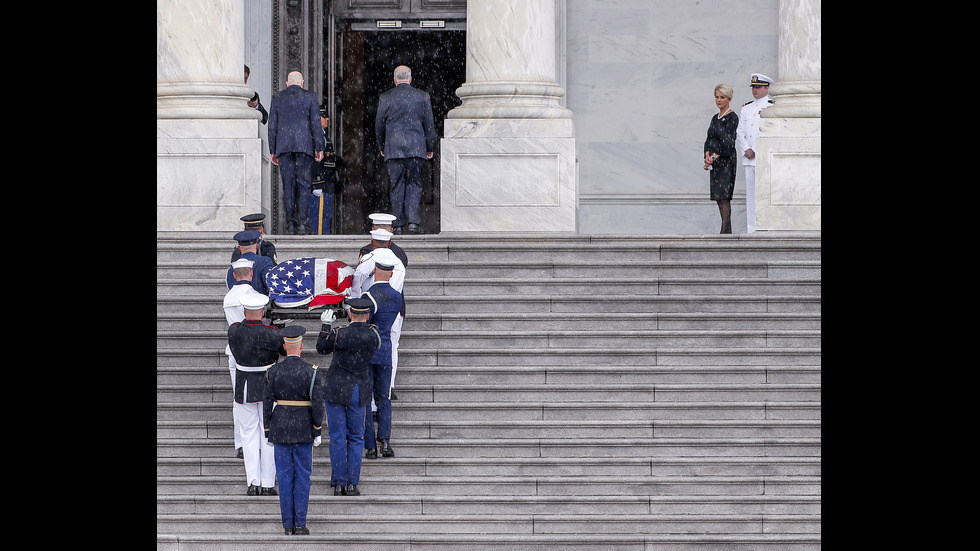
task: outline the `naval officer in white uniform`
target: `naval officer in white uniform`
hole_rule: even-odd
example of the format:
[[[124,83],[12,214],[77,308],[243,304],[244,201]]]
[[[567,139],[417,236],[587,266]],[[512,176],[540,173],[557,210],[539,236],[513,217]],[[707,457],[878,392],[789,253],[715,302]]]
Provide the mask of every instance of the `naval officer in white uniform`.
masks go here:
[[[744,104],[741,109],[739,116],[739,122],[736,133],[738,147],[743,151],[742,164],[744,168],[745,180],[747,233],[755,232],[755,189],[756,143],[759,135],[761,116],[761,111],[773,104],[773,100],[769,98],[769,89],[772,79],[760,73],[752,73],[750,83],[753,100]]]

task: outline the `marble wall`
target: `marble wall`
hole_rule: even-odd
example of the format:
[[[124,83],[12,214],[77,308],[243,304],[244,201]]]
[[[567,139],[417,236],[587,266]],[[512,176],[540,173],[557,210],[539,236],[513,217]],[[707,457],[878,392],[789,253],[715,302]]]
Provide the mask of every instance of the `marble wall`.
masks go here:
[[[579,176],[579,234],[630,232],[692,234],[719,233],[720,221],[717,206],[708,196],[708,177],[703,168],[703,143],[710,118],[718,113],[712,98],[715,84],[729,83],[734,87],[733,109],[752,100],[749,84],[750,74],[757,71],[778,80],[778,0],[566,0],[567,25],[566,106],[573,112]],[[746,232],[744,175],[738,171],[733,203],[733,232]]]

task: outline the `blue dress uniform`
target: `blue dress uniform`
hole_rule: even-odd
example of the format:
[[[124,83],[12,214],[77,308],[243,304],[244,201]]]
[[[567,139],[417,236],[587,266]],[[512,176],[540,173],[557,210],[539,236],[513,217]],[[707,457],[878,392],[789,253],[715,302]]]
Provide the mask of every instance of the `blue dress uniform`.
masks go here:
[[[279,495],[282,523],[286,534],[308,534],[305,529],[309,501],[313,443],[321,433],[321,427],[325,418],[323,383],[316,366],[302,360],[295,350],[283,360],[272,366],[265,374],[266,382],[263,401],[264,429],[268,441],[274,445],[276,470],[280,490]],[[280,332],[285,344],[301,342],[306,330],[303,326],[286,326]]]
[[[378,412],[378,421],[377,442],[375,437],[373,417],[369,412],[365,419],[365,447],[368,451],[367,458],[376,458],[378,453],[375,449],[380,442],[380,454],[386,457],[395,456],[390,443],[392,413],[390,395],[392,368],[392,349],[391,328],[400,314],[403,302],[402,295],[390,285],[388,281],[375,282],[362,296],[372,301],[370,323],[377,326],[383,343],[372,357],[369,367],[374,401]],[[375,261],[376,268],[389,271],[395,267]]]
[[[260,228],[264,228],[264,222],[266,215],[262,213],[255,213],[244,216],[240,218],[244,224],[244,230],[254,230],[259,231]],[[258,254],[270,258],[273,265],[278,264],[276,253],[276,248],[274,244],[261,238],[262,234],[260,230],[260,239],[258,243]],[[236,247],[233,251],[231,259],[232,263],[241,257],[241,251]]]
[[[258,292],[267,296],[269,295],[266,279],[266,274],[275,264],[270,258],[251,252],[241,253],[241,258],[245,258],[253,261],[253,277],[251,283],[252,287]],[[234,238],[240,246],[245,246],[256,244],[260,241],[260,233],[256,230],[245,230],[234,235]],[[233,268],[229,267],[226,273],[226,282],[230,290],[236,283],[233,272]]]
[[[381,345],[381,337],[376,327],[364,322],[351,322],[349,326],[333,329],[326,323],[322,324],[316,347],[318,354],[333,354],[331,365],[324,375],[325,391],[324,396],[330,442],[329,446],[331,462],[331,485],[334,489],[334,495],[359,495],[358,486],[364,442],[364,420],[365,406],[370,405],[370,382],[368,376],[368,366],[372,357]],[[352,313],[368,313],[370,304],[366,299],[348,299]]]
[[[265,446],[263,404],[265,388],[265,371],[286,354],[278,328],[263,324],[261,320],[248,319],[249,311],[262,310],[269,300],[267,296],[256,293],[252,295],[243,295],[241,301],[246,313],[246,320],[231,324],[228,329],[228,344],[236,363],[234,410],[241,432],[241,439],[247,480],[249,487],[247,495],[275,495],[275,460],[272,451]]]

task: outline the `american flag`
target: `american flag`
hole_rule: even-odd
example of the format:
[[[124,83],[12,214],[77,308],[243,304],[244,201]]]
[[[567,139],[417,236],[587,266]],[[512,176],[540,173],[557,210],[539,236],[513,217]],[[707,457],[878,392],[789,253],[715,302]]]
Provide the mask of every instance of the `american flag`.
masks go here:
[[[349,295],[355,269],[341,261],[332,259],[300,258],[283,261],[269,270],[265,276],[271,300],[281,307],[297,307],[306,305],[311,309],[317,306],[339,304]]]

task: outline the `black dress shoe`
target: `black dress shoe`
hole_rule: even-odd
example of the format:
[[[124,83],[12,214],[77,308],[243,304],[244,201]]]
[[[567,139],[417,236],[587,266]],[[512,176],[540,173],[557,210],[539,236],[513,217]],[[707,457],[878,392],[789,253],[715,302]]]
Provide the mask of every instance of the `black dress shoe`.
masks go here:
[[[397,396],[394,391],[393,388],[390,392],[390,400],[397,400]]]
[[[294,532],[294,528],[284,528],[284,534],[287,535],[292,535]]]
[[[309,535],[310,533],[308,529],[304,526],[300,526],[302,527],[295,527],[293,530],[292,534],[295,535]]]
[[[346,490],[345,486],[334,486],[334,491],[333,495],[336,496],[346,495]]]
[[[357,487],[357,485],[354,485],[348,484],[346,488],[346,495],[351,496],[359,496],[361,495]]]
[[[242,448],[237,448],[236,451],[237,458],[243,458],[243,452]]]
[[[278,495],[278,494],[277,490],[273,487],[262,487],[261,490],[261,495],[266,496],[273,496]]]
[[[365,456],[366,459],[377,459],[378,457],[378,453],[376,448],[371,448],[373,449],[368,449]]]
[[[421,233],[420,226],[419,228],[418,224],[413,223],[409,223],[407,228],[407,232],[413,234],[417,234]]]
[[[392,233],[396,235],[400,235],[403,234],[403,228],[400,226],[398,226],[393,228]]]
[[[389,441],[386,439],[380,441],[380,452],[383,457],[394,457],[395,453],[391,447]]]
[[[245,495],[251,496],[255,496],[260,495],[260,487],[255,485],[251,485],[248,487],[247,494]]]

